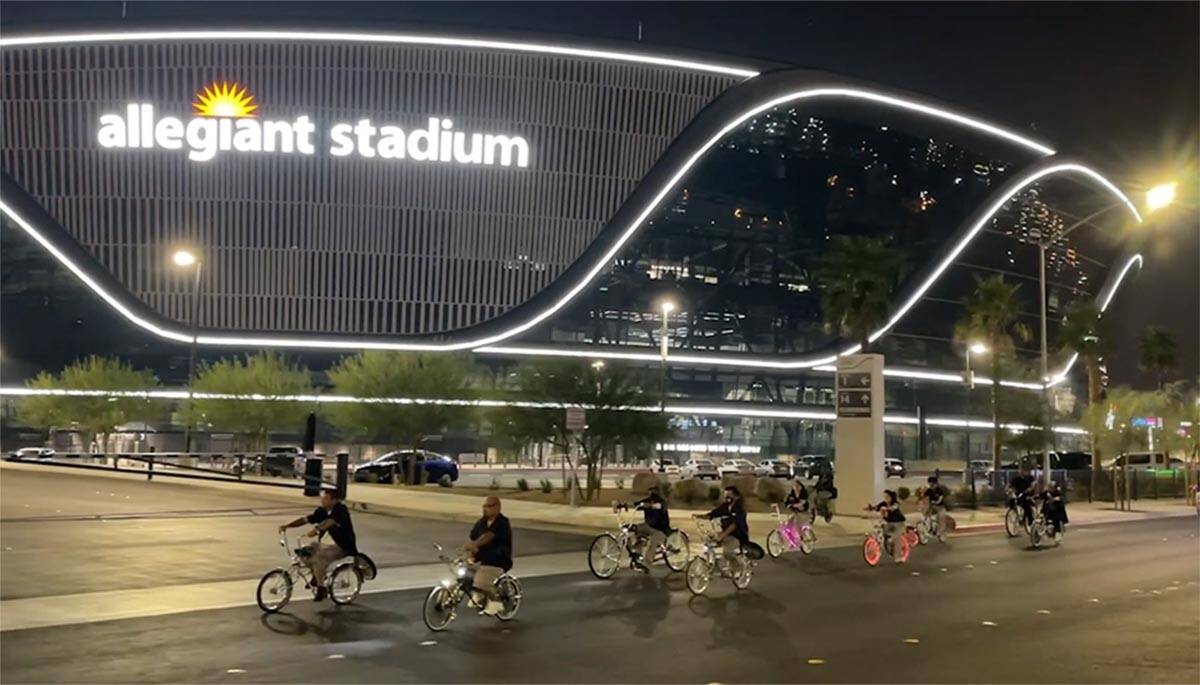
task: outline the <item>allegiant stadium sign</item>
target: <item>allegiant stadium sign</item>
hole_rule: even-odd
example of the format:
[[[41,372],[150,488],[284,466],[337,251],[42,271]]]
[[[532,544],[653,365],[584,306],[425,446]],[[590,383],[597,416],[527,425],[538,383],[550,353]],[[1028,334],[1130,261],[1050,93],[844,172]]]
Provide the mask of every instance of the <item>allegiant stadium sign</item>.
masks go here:
[[[316,126],[306,114],[291,120],[260,120],[255,115],[257,104],[237,83],[215,83],[199,93],[194,104],[195,116],[186,121],[176,116],[157,116],[153,104],[128,103],[123,114],[108,113],[100,116],[97,140],[103,148],[186,150],[189,160],[201,162],[210,160],[223,152],[315,155],[320,142],[316,137]],[[337,157],[356,156],[370,158],[470,165],[529,166],[530,151],[528,142],[520,136],[455,131],[452,119],[429,116],[424,127],[406,128],[393,124],[377,125],[366,117],[354,123],[337,123],[329,127],[324,146],[328,154]]]

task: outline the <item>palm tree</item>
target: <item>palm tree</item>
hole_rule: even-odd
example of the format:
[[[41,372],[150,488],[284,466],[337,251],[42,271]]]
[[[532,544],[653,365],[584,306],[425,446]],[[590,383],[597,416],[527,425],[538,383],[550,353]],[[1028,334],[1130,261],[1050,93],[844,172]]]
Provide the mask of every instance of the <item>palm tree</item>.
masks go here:
[[[1007,283],[1000,274],[986,279],[977,278],[976,289],[965,299],[966,316],[955,326],[955,337],[963,342],[984,341],[989,348],[990,358],[990,399],[993,427],[992,453],[993,467],[998,470],[1000,466],[1000,450],[1002,435],[999,413],[999,378],[1003,360],[1014,354],[1016,345],[1014,338],[1024,341],[1030,338],[1029,328],[1019,321],[1020,309],[1016,296],[1019,285]]]
[[[1060,350],[1076,352],[1084,363],[1087,375],[1088,389],[1087,397],[1089,405],[1100,401],[1101,389],[1100,362],[1112,352],[1111,328],[1093,302],[1078,299],[1067,307],[1065,318],[1058,332]]]
[[[899,278],[903,261],[902,255],[878,239],[860,236],[838,236],[833,238],[831,248],[821,259],[815,271],[821,290],[821,305],[826,326],[836,334],[855,340],[866,350],[870,334],[886,323],[891,309],[891,300]]]
[[[1175,367],[1177,360],[1177,344],[1171,333],[1163,328],[1148,325],[1139,338],[1139,365],[1143,370],[1156,373],[1157,387],[1160,391],[1164,384],[1163,376]]]

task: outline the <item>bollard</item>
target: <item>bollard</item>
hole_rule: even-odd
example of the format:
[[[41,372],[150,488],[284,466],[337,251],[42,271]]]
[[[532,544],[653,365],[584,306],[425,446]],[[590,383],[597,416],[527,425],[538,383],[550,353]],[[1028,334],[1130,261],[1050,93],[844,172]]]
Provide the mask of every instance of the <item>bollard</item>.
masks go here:
[[[239,454],[236,455],[237,463],[237,476],[239,481],[243,481],[244,467],[244,455]]]
[[[154,454],[152,451],[149,455],[147,462],[147,479],[148,481],[152,480],[153,476],[154,464]]]
[[[340,452],[336,454],[336,491],[338,499],[345,499],[348,487],[348,478],[349,452]]]
[[[305,496],[314,497],[320,494],[322,482],[322,459],[317,457],[308,457],[305,461],[303,492]]]

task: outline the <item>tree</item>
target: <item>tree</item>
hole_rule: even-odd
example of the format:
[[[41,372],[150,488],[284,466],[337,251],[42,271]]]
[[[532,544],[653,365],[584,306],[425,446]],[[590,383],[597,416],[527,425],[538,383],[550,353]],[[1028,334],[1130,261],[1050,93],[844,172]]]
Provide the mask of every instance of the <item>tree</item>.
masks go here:
[[[369,350],[344,358],[328,372],[337,394],[369,398],[393,398],[470,400],[472,380],[472,366],[466,357],[442,353],[398,352]],[[453,422],[465,420],[474,410],[469,404],[451,405],[416,402],[371,402],[367,403],[334,403],[329,410],[331,422],[344,432],[371,440],[396,444],[416,450],[424,439],[437,433]],[[408,459],[405,483],[413,482],[414,459]]]
[[[1163,399],[1161,393],[1139,391],[1121,386],[1110,389],[1104,402],[1089,406],[1084,413],[1082,423],[1096,445],[1107,454],[1118,455],[1146,446],[1147,431],[1131,427],[1132,418],[1156,415],[1161,406]]]
[[[1164,386],[1164,375],[1176,367],[1177,359],[1177,344],[1171,333],[1163,328],[1148,325],[1139,338],[1139,365],[1143,370],[1156,373],[1156,387],[1161,390]]]
[[[1112,342],[1111,329],[1098,307],[1091,301],[1077,300],[1068,306],[1065,318],[1058,332],[1060,349],[1076,352],[1084,365],[1087,377],[1087,398],[1089,407],[1098,403],[1101,399],[1102,387],[1100,366],[1102,359],[1110,355],[1113,348]],[[1100,470],[1103,457],[1103,452],[1100,446],[1092,441],[1092,489],[1096,484],[1096,473]]]
[[[834,333],[857,341],[865,352],[870,334],[885,324],[891,311],[891,300],[897,284],[903,263],[901,255],[878,239],[860,236],[835,236],[829,250],[820,261],[815,272],[821,291],[821,305],[825,324]]]
[[[107,452],[109,435],[115,427],[130,421],[149,421],[161,417],[163,410],[145,397],[69,396],[26,396],[19,401],[18,410],[21,420],[30,425],[45,428],[76,426],[82,431],[84,448],[89,450],[94,438],[99,438],[101,450]],[[115,358],[89,356],[64,368],[57,376],[43,371],[27,383],[27,387],[39,389],[141,391],[152,389],[159,383],[149,370],[135,370],[129,365]]]
[[[593,499],[599,492],[604,463],[619,444],[634,455],[649,457],[655,444],[671,434],[666,415],[656,410],[657,398],[643,391],[644,380],[623,366],[613,365],[598,368],[581,361],[551,361],[539,360],[519,366],[515,374],[516,398],[524,401],[560,403],[564,408],[543,409],[539,408],[506,407],[493,411],[493,424],[507,426],[501,430],[523,434],[531,440],[552,442],[565,452],[569,461],[571,448],[579,447],[586,465],[586,499]],[[586,428],[577,434],[567,431],[565,423],[565,409],[567,405],[586,407]]]
[[[988,348],[991,386],[990,393],[993,427],[992,456],[994,469],[999,469],[1002,438],[999,380],[1004,362],[1015,354],[1016,340],[1026,341],[1031,336],[1028,327],[1019,321],[1020,310],[1016,295],[1019,285],[1006,283],[1000,274],[986,279],[977,278],[976,288],[965,300],[966,315],[955,327],[955,338],[967,344],[976,341],[984,341]]]
[[[241,358],[224,359],[201,366],[193,385],[196,393],[243,395],[262,395],[268,398],[312,393],[309,372],[301,366],[290,364],[284,356],[275,352],[263,352]],[[204,398],[185,401],[180,418],[195,425],[207,424],[219,429],[234,432],[247,448],[259,450],[266,448],[271,431],[287,426],[301,427],[307,410],[302,402],[276,400],[243,400],[220,398]]]

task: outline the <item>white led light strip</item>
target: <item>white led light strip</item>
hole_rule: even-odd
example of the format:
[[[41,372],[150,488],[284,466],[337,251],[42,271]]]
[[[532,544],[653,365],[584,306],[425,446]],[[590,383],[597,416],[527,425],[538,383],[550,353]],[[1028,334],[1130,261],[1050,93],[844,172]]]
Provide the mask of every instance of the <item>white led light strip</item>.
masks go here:
[[[758,75],[757,71],[705,62],[655,56],[641,53],[579,48],[548,43],[492,40],[430,35],[292,31],[214,30],[192,31],[160,31],[47,35],[0,39],[0,47],[36,46],[72,44],[177,41],[216,41],[239,40],[427,45],[486,49],[548,54],[638,63],[723,74],[749,79]]]
[[[522,323],[493,335],[462,342],[424,343],[354,339],[338,340],[271,336],[198,335],[197,343],[209,345],[322,349],[364,349],[448,351],[485,347],[527,331],[567,305],[605,269],[663,199],[716,143],[751,118],[780,105],[816,98],[844,98],[864,100],[948,121],[1025,147],[1042,155],[1053,155],[1055,150],[1033,140],[983,121],[919,102],[859,88],[826,87],[804,89],[781,95],[760,103],[733,118],[692,153],[660,189],[608,250],[595,260],[590,270],[569,290],[548,307]],[[363,40],[365,35],[373,35],[377,42],[422,42],[431,38],[364,34],[341,34],[266,32],[211,32],[165,32],[110,34],[86,34],[17,38],[0,41],[1,46],[164,40],[255,39],[337,40],[347,41]],[[765,368],[801,368],[833,362],[833,356],[822,360],[765,362]],[[1094,171],[1078,165],[1062,165],[1054,170],[1074,169],[1093,176],[1128,204],[1128,200],[1110,183]],[[444,38],[439,44],[467,46],[488,44],[503,50],[510,43]],[[119,308],[133,322],[162,336],[162,330]],[[921,296],[922,288],[900,312],[906,311]],[[190,341],[190,336],[174,333],[165,337]],[[538,46],[537,51],[555,51],[555,46]],[[22,227],[34,234],[33,228],[21,220]],[[894,324],[893,319],[877,336]],[[90,287],[101,292],[94,284],[89,282]],[[5,212],[15,216],[6,205]]]
[[[304,394],[290,395],[242,394],[194,392],[194,399],[216,399],[250,401],[273,401],[315,403],[346,403],[457,406],[493,408],[510,407],[544,409],[564,409],[568,407],[597,408],[593,405],[547,402],[500,400],[387,397],[366,397]],[[769,418],[832,421],[836,419],[834,412],[797,409],[744,408],[730,405],[678,405],[669,403],[662,409],[664,413],[741,418]],[[187,399],[188,392],[180,390],[126,390],[54,389],[15,387],[0,387],[0,396],[38,396],[105,397],[149,399]],[[947,417],[929,417],[925,422],[930,425],[954,427],[989,428],[993,425],[990,421]],[[657,406],[638,405],[610,407],[604,409],[620,411],[637,411],[655,413],[660,411]],[[917,425],[916,417],[901,416],[884,417],[884,423]],[[1055,432],[1084,434],[1082,429],[1069,426],[1054,427]],[[1006,429],[1020,431],[1029,427],[1021,424],[1001,424]]]

